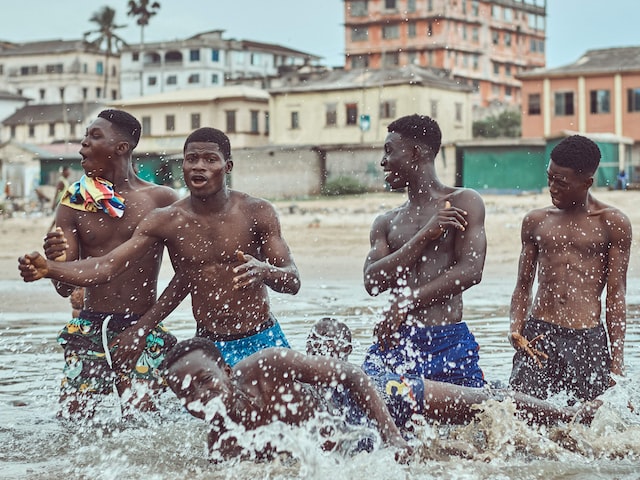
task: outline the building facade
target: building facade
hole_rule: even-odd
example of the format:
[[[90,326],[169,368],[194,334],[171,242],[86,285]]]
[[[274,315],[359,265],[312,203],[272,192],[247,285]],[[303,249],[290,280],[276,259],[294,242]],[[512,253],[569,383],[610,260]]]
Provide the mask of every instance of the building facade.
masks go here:
[[[228,80],[247,78],[267,78],[278,74],[280,68],[316,63],[320,57],[278,45],[245,40],[223,39],[224,30],[216,30],[195,35],[184,40],[165,41],[145,44],[142,50],[140,45],[127,45],[121,50],[122,68],[121,81],[122,99],[128,99],[146,95],[189,89],[224,86]]]
[[[41,104],[93,102],[102,100],[119,98],[120,94],[119,87],[120,63],[118,55],[111,55],[107,61],[104,51],[83,40],[50,40],[21,43],[0,42],[0,90],[6,90],[28,98],[32,104]]]
[[[415,113],[428,115],[437,120],[442,130],[444,144],[472,138],[471,100],[471,87],[462,85],[446,76],[443,71],[410,65],[388,69],[363,69],[344,71],[330,71],[323,77],[301,85],[272,89],[269,110],[272,118],[270,134],[270,143],[280,145],[382,144],[387,134],[386,126],[397,117]]]
[[[446,69],[459,81],[473,87],[475,93],[472,97],[477,117],[483,116],[487,109],[521,105],[521,85],[516,75],[545,65],[546,0],[344,0],[345,34],[345,68],[388,68],[413,64]]]

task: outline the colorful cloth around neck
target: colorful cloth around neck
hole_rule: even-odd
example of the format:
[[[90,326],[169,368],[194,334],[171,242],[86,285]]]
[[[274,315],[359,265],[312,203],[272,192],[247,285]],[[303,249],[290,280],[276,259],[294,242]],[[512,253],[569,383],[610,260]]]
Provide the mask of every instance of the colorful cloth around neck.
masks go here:
[[[112,183],[104,179],[97,177],[86,177],[84,174],[79,181],[71,185],[65,192],[60,202],[61,204],[78,210],[92,212],[102,211],[111,217],[118,218],[123,216],[125,207],[124,202],[124,198],[115,192]]]

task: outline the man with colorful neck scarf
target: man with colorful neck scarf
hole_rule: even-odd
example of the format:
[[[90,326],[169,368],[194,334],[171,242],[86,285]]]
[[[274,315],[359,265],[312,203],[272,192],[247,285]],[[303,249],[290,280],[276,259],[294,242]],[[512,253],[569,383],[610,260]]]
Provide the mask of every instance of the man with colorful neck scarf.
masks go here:
[[[45,237],[44,250],[49,259],[68,261],[104,255],[130,238],[140,221],[156,208],[168,206],[179,198],[174,190],[145,181],[136,175],[132,162],[132,153],[140,138],[141,126],[137,119],[126,112],[118,110],[103,110],[88,127],[81,143],[80,154],[85,175],[65,192],[55,214],[56,229]],[[65,350],[65,364],[61,396],[61,416],[89,417],[93,414],[97,398],[111,392],[115,383],[119,396],[128,399],[127,407],[132,405],[141,410],[154,409],[148,390],[160,386],[161,379],[157,368],[164,357],[164,352],[175,344],[175,338],[160,325],[147,336],[145,349],[133,370],[125,375],[113,371],[103,345],[113,340],[119,333],[132,326],[156,301],[158,277],[164,246],[159,242],[140,254],[136,268],[128,270],[104,285],[86,288],[84,308],[79,317],[70,321],[59,334],[58,341]],[[53,282],[59,294],[68,297],[75,287],[61,282]]]

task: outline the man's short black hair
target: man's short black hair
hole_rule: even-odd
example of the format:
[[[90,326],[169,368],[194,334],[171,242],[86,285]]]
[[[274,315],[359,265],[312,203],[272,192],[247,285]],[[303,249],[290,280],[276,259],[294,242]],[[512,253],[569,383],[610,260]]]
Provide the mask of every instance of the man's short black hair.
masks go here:
[[[230,141],[227,135],[223,132],[217,129],[209,127],[202,127],[192,132],[187,138],[184,145],[183,151],[186,150],[188,144],[195,142],[207,142],[216,143],[219,147],[224,156],[225,160],[231,160],[231,150]]]
[[[390,123],[387,128],[388,132],[394,132],[399,134],[406,139],[412,139],[416,142],[427,146],[432,152],[434,156],[439,152],[441,145],[442,134],[439,126],[437,122],[429,116],[414,114],[399,118]]]
[[[103,118],[111,122],[116,131],[123,135],[129,144],[131,150],[135,149],[139,141],[141,133],[141,126],[139,121],[133,116],[125,111],[113,109],[107,109],[102,111],[98,115],[98,117]]]
[[[597,144],[588,138],[581,135],[572,135],[564,139],[554,147],[551,153],[551,160],[558,166],[572,169],[574,172],[591,176],[595,173],[599,165],[601,157],[601,152]]]
[[[187,354],[196,351],[201,351],[204,356],[208,357],[217,363],[220,367],[224,367],[226,365],[219,350],[212,341],[199,337],[195,337],[177,343],[168,353],[158,369],[166,374],[166,372],[174,363]]]

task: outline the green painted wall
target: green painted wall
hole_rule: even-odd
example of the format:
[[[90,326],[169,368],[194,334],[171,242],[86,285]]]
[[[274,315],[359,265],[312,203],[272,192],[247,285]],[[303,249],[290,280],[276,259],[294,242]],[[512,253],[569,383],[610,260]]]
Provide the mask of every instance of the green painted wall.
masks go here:
[[[543,145],[527,146],[485,146],[463,147],[461,180],[463,186],[477,190],[502,192],[506,193],[514,191],[538,191],[547,185],[546,172],[545,150]]]

